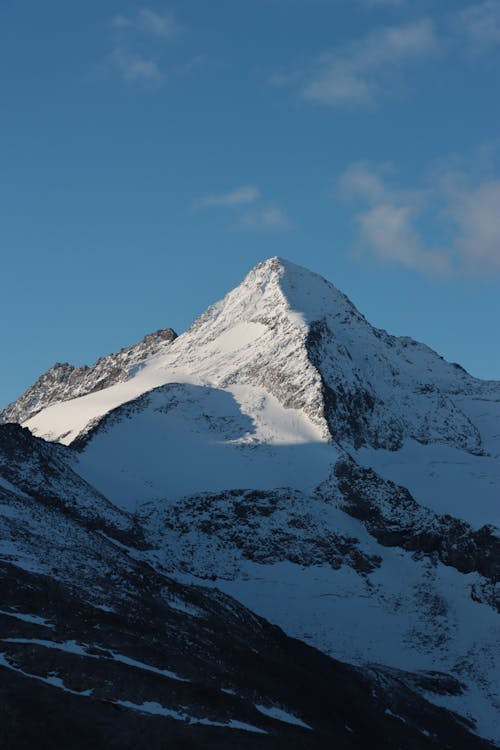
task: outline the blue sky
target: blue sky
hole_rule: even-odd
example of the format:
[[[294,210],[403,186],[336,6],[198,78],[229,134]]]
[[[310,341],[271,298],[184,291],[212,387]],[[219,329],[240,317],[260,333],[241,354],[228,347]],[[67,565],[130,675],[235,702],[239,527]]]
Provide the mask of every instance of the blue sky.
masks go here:
[[[0,6],[0,207],[2,367],[0,371],[0,405],[15,398],[56,360],[82,364],[136,341],[150,331],[170,325],[180,332],[207,306],[240,281],[249,268],[262,259],[277,254],[320,272],[347,293],[373,324],[423,341],[480,377],[500,378],[500,149],[499,124],[500,0],[472,2],[421,0],[193,0],[142,3],[52,0],[4,0]]]

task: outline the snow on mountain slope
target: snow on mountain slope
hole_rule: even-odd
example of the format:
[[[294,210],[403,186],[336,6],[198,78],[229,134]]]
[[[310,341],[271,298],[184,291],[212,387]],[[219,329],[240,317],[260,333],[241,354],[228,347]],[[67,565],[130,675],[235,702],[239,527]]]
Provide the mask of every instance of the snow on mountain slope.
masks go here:
[[[372,448],[363,448],[353,453],[358,463],[373,468],[381,476],[408,488],[421,505],[432,509],[441,514],[447,514],[463,518],[477,528],[485,524],[493,524],[500,528],[500,463],[498,455],[472,456],[465,452],[449,446],[428,444],[422,445],[415,441],[407,441],[399,451],[376,450]]]
[[[172,502],[186,494],[207,491],[219,491],[229,487],[248,487],[268,489],[288,484],[304,489],[312,489],[316,477],[327,476],[332,461],[338,454],[328,443],[319,442],[314,428],[299,410],[283,408],[276,398],[259,390],[243,386],[234,390],[247,407],[254,402],[253,420],[242,411],[233,394],[228,391],[195,385],[174,383],[159,387],[109,413],[96,427],[73,444],[80,454],[74,464],[75,469],[116,504],[129,510],[136,510],[142,502],[162,497],[164,502]]]

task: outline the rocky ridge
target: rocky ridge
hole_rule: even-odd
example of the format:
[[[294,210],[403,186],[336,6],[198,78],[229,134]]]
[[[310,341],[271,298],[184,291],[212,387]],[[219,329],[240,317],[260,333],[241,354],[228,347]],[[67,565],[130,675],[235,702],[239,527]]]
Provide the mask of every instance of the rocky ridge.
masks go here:
[[[0,411],[0,423],[17,422],[21,424],[48,406],[102,390],[132,377],[138,366],[146,360],[163,350],[166,346],[174,341],[177,335],[170,327],[147,335],[138,343],[122,349],[118,352],[100,358],[91,366],[76,367],[68,363],[56,363],[45,373],[23,394],[17,400]]]

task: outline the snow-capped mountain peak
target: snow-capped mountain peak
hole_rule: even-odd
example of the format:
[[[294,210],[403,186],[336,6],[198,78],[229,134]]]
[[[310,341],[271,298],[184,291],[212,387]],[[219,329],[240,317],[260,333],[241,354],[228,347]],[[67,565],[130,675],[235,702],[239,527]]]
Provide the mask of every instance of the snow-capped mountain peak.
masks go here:
[[[35,416],[17,415],[19,401],[8,412],[40,436],[69,443],[111,410],[159,386],[175,382],[219,389],[231,393],[245,416],[254,422],[253,439],[270,443],[333,441],[341,444],[397,449],[409,438],[423,443],[442,442],[476,453],[484,450],[481,434],[458,403],[457,397],[482,393],[485,387],[457,366],[446,362],[429,348],[408,338],[397,338],[371,326],[344,294],[317,274],[276,256],[256,265],[236,288],[209,308],[174,342],[147,353],[139,368],[127,370],[127,376],[94,393],[73,393],[76,398],[52,401]]]
[[[275,316],[287,315],[300,328],[311,324],[329,315],[337,317],[352,317],[364,322],[363,317],[348,298],[331,283],[319,275],[303,267],[276,256],[260,263],[250,270],[241,283],[221,300],[213,305],[196,321],[191,330],[196,329],[208,319],[223,317],[230,321],[258,321],[263,319],[270,324]]]

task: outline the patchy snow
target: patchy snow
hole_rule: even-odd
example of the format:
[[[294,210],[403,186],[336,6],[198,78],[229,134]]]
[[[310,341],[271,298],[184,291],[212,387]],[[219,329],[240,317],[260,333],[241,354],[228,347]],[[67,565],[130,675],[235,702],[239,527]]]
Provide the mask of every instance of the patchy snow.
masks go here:
[[[57,642],[43,639],[31,638],[18,638],[12,637],[10,638],[0,638],[0,641],[4,643],[23,644],[32,644],[65,652],[79,655],[88,656],[86,647],[74,641]],[[90,658],[96,658],[92,654]]]
[[[397,714],[393,713],[391,709],[390,708],[386,708],[384,712],[384,714],[403,722],[404,723],[406,723],[406,719],[403,717]]]
[[[177,597],[169,596],[167,603],[170,608],[188,615],[199,618],[207,616],[207,613],[202,610],[201,608],[196,606]]]
[[[14,672],[16,672],[24,676],[52,686],[61,689],[65,692],[84,697],[88,697],[92,695],[93,691],[91,688],[83,691],[76,691],[66,687],[63,680],[57,676],[53,675],[45,676],[38,675],[27,672],[13,665],[8,659],[6,654],[0,652],[0,665]]]
[[[54,625],[44,618],[39,616],[30,614],[22,613],[15,611],[0,610],[0,615],[3,615],[15,618],[20,620],[34,624],[43,626],[49,628],[54,628]]]
[[[110,651],[111,657],[108,656],[108,651],[102,654],[98,654],[88,651],[92,646],[77,643],[75,640],[59,642],[42,639],[26,638],[0,638],[0,642],[18,644],[32,644],[41,646],[47,648],[83,656],[94,659],[112,660],[139,669],[167,677],[170,679],[182,682],[189,682],[189,680],[181,677],[173,671],[165,669],[161,669],[118,653]],[[94,646],[94,648],[103,649]]]
[[[188,682],[191,681],[181,677],[176,673],[170,670],[158,668],[144,663],[123,655],[112,652],[111,651],[113,660],[142,670],[147,671],[163,676],[167,677],[170,679],[182,682]]]
[[[267,735],[266,731],[254,726],[234,719],[226,722],[221,722],[206,718],[195,717],[186,713],[165,707],[156,702],[149,701],[138,704],[128,701],[118,700],[113,703],[129,709],[153,715],[166,717],[191,724],[196,724],[248,731]]]
[[[262,704],[256,704],[257,710],[265,715],[282,722],[305,728],[310,730],[313,728],[304,722],[299,718],[280,707],[274,706],[266,706]]]

